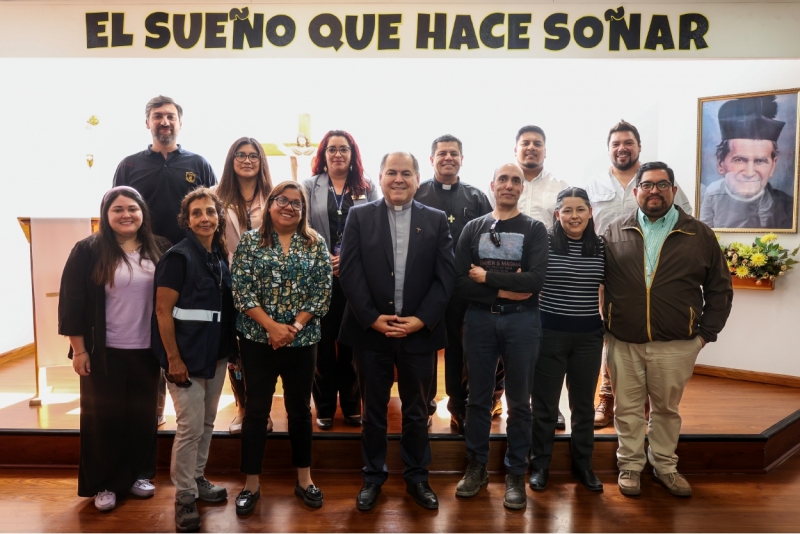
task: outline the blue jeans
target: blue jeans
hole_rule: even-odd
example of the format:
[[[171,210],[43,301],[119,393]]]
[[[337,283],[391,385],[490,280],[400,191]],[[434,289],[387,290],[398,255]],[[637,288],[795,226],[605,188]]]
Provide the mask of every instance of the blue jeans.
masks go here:
[[[465,438],[468,458],[477,460],[484,464],[488,462],[491,413],[495,383],[495,371],[501,358],[505,368],[505,391],[508,415],[507,424],[507,449],[504,462],[508,474],[520,475],[526,473],[531,442],[532,414],[530,400],[533,384],[534,370],[539,351],[542,334],[538,307],[508,314],[494,314],[489,311],[470,306],[465,316],[463,337],[468,373],[469,393],[467,407]]]

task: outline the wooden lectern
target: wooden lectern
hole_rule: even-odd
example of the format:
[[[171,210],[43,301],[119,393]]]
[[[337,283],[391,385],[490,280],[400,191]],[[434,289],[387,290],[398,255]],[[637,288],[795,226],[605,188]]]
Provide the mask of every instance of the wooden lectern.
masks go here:
[[[41,218],[19,217],[18,221],[30,245],[31,284],[32,290],[35,351],[36,395],[29,403],[32,407],[41,405],[41,396],[50,390],[47,384],[46,371],[47,366],[66,365],[65,361],[68,350],[69,342],[65,337],[58,335],[58,300],[61,275],[68,256],[75,243],[97,231],[99,227],[99,218],[70,219],[66,218]]]

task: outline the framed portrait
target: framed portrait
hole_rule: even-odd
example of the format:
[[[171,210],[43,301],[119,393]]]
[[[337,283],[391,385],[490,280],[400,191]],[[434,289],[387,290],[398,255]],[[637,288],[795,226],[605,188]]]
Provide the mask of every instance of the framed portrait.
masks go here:
[[[700,98],[698,102],[698,125],[696,202],[698,218],[717,232],[771,232],[796,233],[798,213],[798,155],[800,144],[798,121],[800,88]]]

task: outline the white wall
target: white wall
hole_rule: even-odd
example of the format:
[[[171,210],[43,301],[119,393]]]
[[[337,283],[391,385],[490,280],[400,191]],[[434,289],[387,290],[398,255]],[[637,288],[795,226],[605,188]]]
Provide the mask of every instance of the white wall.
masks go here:
[[[7,206],[0,214],[0,245],[7,255],[0,279],[0,353],[32,341],[28,249],[16,216],[97,216],[101,198],[121,157],[143,149],[149,141],[143,110],[146,100],[160,93],[171,96],[185,107],[181,145],[206,157],[219,174],[229,144],[245,134],[266,142],[291,142],[296,134],[298,113],[311,113],[313,141],[333,127],[351,131],[361,147],[367,172],[375,179],[380,156],[389,150],[410,150],[422,160],[424,178],[430,176],[428,160],[431,139],[448,132],[464,140],[465,163],[461,175],[466,182],[485,188],[495,167],[513,157],[514,134],[520,126],[533,123],[543,127],[549,139],[546,167],[576,186],[609,167],[605,146],[608,128],[622,117],[640,127],[643,141],[642,159],[668,161],[689,198],[694,199],[697,97],[800,86],[800,61],[488,60],[442,59],[415,60],[229,59],[0,59],[0,114],[4,126],[0,148],[0,181]],[[790,356],[785,335],[792,331],[797,314],[791,304],[800,298],[800,273],[780,279],[776,292],[737,292],[732,317],[720,340],[702,351],[700,363],[800,376],[800,361]],[[286,157],[269,161],[275,180],[290,177]],[[793,249],[800,241],[796,234],[783,234],[780,241]],[[749,240],[753,234],[727,234],[723,240]],[[87,131],[86,120],[94,113],[101,124]],[[86,153],[94,153],[94,168],[87,168]],[[747,337],[751,332],[760,336],[758,346]]]

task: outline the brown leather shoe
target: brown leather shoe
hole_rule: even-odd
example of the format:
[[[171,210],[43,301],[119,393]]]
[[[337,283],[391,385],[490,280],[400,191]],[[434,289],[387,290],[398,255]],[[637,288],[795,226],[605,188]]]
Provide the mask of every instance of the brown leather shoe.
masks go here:
[[[600,396],[599,403],[595,411],[594,424],[594,428],[602,428],[613,422],[614,416],[614,398],[610,396]]]

